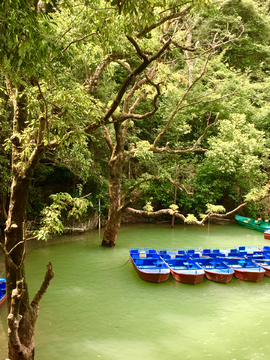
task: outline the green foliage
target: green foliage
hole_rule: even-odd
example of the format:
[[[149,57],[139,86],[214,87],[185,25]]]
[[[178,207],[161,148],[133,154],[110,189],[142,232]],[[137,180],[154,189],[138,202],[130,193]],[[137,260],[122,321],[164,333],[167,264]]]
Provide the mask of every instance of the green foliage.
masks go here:
[[[148,158],[148,159],[153,157],[154,156],[152,152],[149,151],[150,145],[151,144],[147,141],[143,140],[142,141],[138,141],[136,144],[136,149],[134,153],[134,156],[137,158],[141,158],[145,159]]]
[[[261,188],[255,188],[251,189],[249,193],[245,196],[245,201],[250,202],[255,202],[265,198],[268,196],[269,196],[270,187],[269,183]]]
[[[189,224],[193,224],[197,222],[199,220],[192,214],[188,214],[185,220],[185,223]]]
[[[150,199],[143,208],[143,210],[149,212],[153,212],[154,210],[153,205],[152,207],[152,203],[151,200],[153,199]]]
[[[209,140],[210,148],[206,155],[208,160],[212,162],[217,167],[220,172],[230,174],[237,172],[249,177],[252,175],[257,176],[260,170],[262,163],[259,157],[263,152],[265,148],[265,141],[263,132],[256,130],[255,125],[246,123],[245,115],[232,114],[230,119],[220,121],[219,126],[219,136],[213,137]]]
[[[207,205],[207,209],[206,213],[222,213],[226,211],[226,209],[221,205],[217,205],[209,204],[209,203],[205,205]]]
[[[64,225],[61,218],[63,211],[68,211],[68,218],[72,217],[73,218],[78,219],[87,212],[88,207],[93,207],[92,203],[88,200],[83,198],[72,198],[71,194],[65,193],[58,193],[50,196],[53,202],[50,206],[45,207],[41,214],[43,218],[42,217],[41,224],[41,228],[36,232],[37,240],[48,240],[52,234],[62,234],[64,230]]]
[[[48,61],[49,56],[54,52],[54,47],[53,34],[51,26],[51,18],[44,14],[37,12],[32,5],[32,1],[8,0],[4,0],[0,2],[0,41],[1,45],[0,52],[0,59],[1,71],[11,79],[16,82],[25,83],[25,75],[29,78],[33,75],[40,75],[51,69],[51,62]]]

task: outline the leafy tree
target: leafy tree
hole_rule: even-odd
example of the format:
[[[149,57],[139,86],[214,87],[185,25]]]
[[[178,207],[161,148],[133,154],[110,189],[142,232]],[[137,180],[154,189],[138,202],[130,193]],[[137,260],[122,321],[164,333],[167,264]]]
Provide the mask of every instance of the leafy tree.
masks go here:
[[[192,3],[184,6],[164,1],[162,9],[159,1],[129,2],[112,2],[110,7],[102,0],[88,2],[64,1],[54,2],[55,7],[49,16],[46,12],[50,8],[40,1],[13,1],[3,0],[0,5],[0,56],[1,76],[6,79],[6,86],[12,110],[12,133],[6,146],[11,150],[11,165],[12,179],[9,208],[5,231],[5,242],[0,245],[5,257],[7,284],[7,295],[9,342],[9,356],[11,360],[23,359],[28,360],[34,358],[34,330],[41,300],[54,275],[51,263],[48,263],[44,281],[31,302],[29,298],[24,263],[26,254],[25,215],[30,187],[37,164],[46,153],[62,146],[68,146],[74,141],[83,142],[85,133],[90,134],[103,125],[122,123],[121,119],[115,117],[119,105],[134,85],[138,76],[168,48],[171,42],[171,35],[164,38],[165,42],[158,47],[153,42],[148,49],[151,54],[146,54],[141,50],[150,32],[170,21],[181,18],[192,9]],[[98,87],[100,78],[105,68],[114,61],[120,62],[122,67],[127,65],[120,61],[127,58],[132,54],[132,69],[115,91],[115,98],[103,103],[93,95]],[[140,39],[140,45],[129,35],[133,33]],[[92,65],[85,67],[89,60]]]

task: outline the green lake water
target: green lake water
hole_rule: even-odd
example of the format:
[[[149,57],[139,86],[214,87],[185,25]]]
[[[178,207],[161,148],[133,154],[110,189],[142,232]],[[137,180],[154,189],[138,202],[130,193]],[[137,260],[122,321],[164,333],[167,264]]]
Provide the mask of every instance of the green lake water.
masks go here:
[[[229,284],[220,284],[204,279],[202,283],[195,285],[178,284],[171,276],[167,282],[160,284],[151,284],[141,280],[128,259],[128,247],[180,248],[203,247],[220,247],[250,245],[270,245],[269,240],[265,240],[262,233],[243,228],[237,225],[210,225],[210,227],[186,226],[178,226],[173,229],[168,225],[147,225],[123,226],[119,233],[116,247],[112,249],[100,247],[102,236],[96,230],[83,235],[63,236],[29,251],[26,260],[26,269],[30,295],[33,296],[43,280],[48,260],[53,263],[55,276],[41,303],[40,313],[36,328],[36,360],[91,360],[95,359],[114,360],[149,360],[190,359],[241,360],[270,359],[270,278],[265,277],[260,283],[248,283],[233,278]],[[0,308],[0,347],[6,340],[6,308]],[[0,348],[0,360],[7,354],[1,354]]]

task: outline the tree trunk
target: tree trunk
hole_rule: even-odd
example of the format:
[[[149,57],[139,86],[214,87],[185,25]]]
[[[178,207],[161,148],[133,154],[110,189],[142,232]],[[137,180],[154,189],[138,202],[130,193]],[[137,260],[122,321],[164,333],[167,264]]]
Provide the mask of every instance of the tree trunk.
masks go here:
[[[8,313],[9,341],[8,347],[9,349],[9,357],[11,360],[24,359],[33,359],[34,355],[34,329],[36,317],[29,304],[29,298],[25,275],[23,260],[25,253],[24,234],[23,223],[24,225],[25,212],[31,179],[27,178],[17,178],[14,175],[11,188],[11,196],[8,217],[6,224],[5,235],[6,249],[11,255],[5,257],[7,284],[7,301]]]
[[[5,246],[4,250],[5,258],[7,285],[7,303],[8,315],[7,319],[9,336],[8,340],[9,360],[33,360],[35,353],[34,333],[36,321],[39,311],[39,304],[54,275],[51,264],[47,264],[47,271],[43,283],[30,304],[29,299],[29,294],[25,275],[24,262],[26,251],[25,229],[24,226],[25,212],[32,175],[32,173],[24,177],[14,174],[11,189],[11,196],[7,222],[5,232]]]
[[[35,325],[39,310],[39,304],[41,299],[54,275],[52,269],[51,264],[47,264],[47,270],[45,278],[40,288],[31,303],[29,301],[29,294],[25,274],[24,263],[26,252],[25,227],[24,227],[27,202],[34,170],[44,151],[43,145],[40,140],[30,156],[26,157],[23,152],[24,145],[20,139],[20,135],[27,126],[28,115],[27,112],[27,96],[24,92],[24,88],[20,85],[15,89],[7,79],[7,86],[14,110],[13,127],[12,164],[12,179],[9,208],[5,230],[5,243],[0,244],[2,250],[5,256],[6,276],[7,281],[8,339],[9,360],[33,360],[35,351],[34,336]],[[39,135],[43,127],[40,126]]]
[[[110,161],[109,164],[109,211],[107,224],[105,230],[103,237],[102,245],[113,247],[116,243],[116,239],[120,228],[122,215],[121,204],[121,176],[123,164],[122,165],[118,158],[118,161]]]
[[[111,157],[108,165],[109,171],[109,211],[107,224],[105,230],[103,237],[102,245],[111,247],[115,246],[116,242],[117,235],[119,231],[121,223],[122,214],[121,183],[121,178],[123,167],[125,162],[124,151],[124,147],[126,135],[126,130],[122,131],[121,124],[114,124],[116,143],[117,144],[113,145],[108,129],[104,127],[104,132],[106,140],[111,151]]]

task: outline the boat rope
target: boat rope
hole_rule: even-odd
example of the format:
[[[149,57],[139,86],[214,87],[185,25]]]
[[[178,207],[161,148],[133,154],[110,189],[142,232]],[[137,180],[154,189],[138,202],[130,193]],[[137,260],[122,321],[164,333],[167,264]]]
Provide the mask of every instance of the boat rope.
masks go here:
[[[123,267],[131,260],[129,259],[128,259],[125,264],[124,264],[120,267]]]

